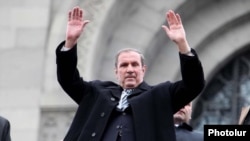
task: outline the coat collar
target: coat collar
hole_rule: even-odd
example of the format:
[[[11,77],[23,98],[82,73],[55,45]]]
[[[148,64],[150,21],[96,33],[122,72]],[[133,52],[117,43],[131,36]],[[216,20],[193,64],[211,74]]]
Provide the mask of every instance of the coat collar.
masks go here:
[[[131,95],[137,95],[144,91],[149,90],[150,88],[150,87],[147,83],[143,81],[140,85],[139,83],[139,86],[134,89]],[[120,86],[116,87],[109,87],[112,89],[111,93],[113,94],[111,95],[117,98],[120,99],[121,94],[123,90],[124,89]]]

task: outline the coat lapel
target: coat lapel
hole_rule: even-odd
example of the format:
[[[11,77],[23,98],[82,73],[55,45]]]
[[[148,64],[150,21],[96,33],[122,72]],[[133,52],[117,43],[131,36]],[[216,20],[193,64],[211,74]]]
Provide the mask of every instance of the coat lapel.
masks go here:
[[[132,96],[140,94],[144,91],[151,89],[150,88],[150,87],[147,83],[143,81],[137,88],[135,88],[131,95]]]
[[[111,91],[111,95],[117,99],[120,99],[121,95],[123,89],[120,87],[115,87],[117,88],[112,88]]]

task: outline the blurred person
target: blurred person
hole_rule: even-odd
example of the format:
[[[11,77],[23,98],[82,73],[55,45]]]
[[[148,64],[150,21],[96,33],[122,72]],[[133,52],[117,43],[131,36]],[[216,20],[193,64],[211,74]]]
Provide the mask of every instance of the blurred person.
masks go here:
[[[10,124],[9,120],[1,116],[0,117],[0,141],[11,141],[10,130]]]
[[[242,125],[250,125],[250,114],[249,109],[250,111],[250,106],[245,106],[243,107],[242,107],[239,119],[239,123],[237,124]]]
[[[175,141],[175,132],[173,120],[173,114],[200,94],[204,87],[205,83],[202,65],[195,50],[190,47],[187,41],[184,29],[181,20],[180,15],[171,10],[166,12],[166,19],[169,26],[163,25],[162,28],[166,34],[177,46],[179,52],[182,80],[174,82],[166,81],[153,86],[147,84],[144,80],[144,76],[146,72],[146,67],[143,54],[138,50],[134,48],[128,48],[120,50],[115,57],[114,71],[119,84],[114,82],[97,80],[87,81],[82,78],[77,68],[77,41],[83,32],[85,27],[90,21],[84,19],[83,9],[77,6],[68,12],[68,20],[66,34],[66,39],[59,44],[56,50],[57,78],[59,83],[64,91],[78,104],[78,109],[69,130],[65,136],[64,141],[151,141]]]
[[[174,115],[174,122],[176,129],[176,141],[202,141],[204,140],[204,136],[202,131],[194,130],[190,124],[190,122],[192,114],[192,102],[190,102],[182,108],[177,112]]]

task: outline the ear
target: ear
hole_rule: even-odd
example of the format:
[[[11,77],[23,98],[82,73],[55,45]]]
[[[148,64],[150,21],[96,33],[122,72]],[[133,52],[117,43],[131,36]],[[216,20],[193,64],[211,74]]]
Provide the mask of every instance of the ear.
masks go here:
[[[116,79],[117,78],[119,77],[117,75],[118,71],[116,67],[115,66],[114,70]]]
[[[142,70],[144,73],[144,75],[147,69],[147,66],[145,64],[142,68]]]

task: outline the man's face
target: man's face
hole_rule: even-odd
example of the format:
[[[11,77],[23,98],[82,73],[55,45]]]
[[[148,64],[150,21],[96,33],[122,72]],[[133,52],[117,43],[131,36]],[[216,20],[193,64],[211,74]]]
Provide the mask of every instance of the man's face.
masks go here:
[[[178,122],[184,122],[188,123],[191,118],[192,110],[192,104],[191,102],[185,106],[179,110],[179,111],[174,114],[174,120]]]
[[[143,80],[143,79],[145,72],[146,67],[141,65],[143,64],[141,62],[141,57],[139,53],[132,51],[128,51],[130,52],[123,52],[119,55],[116,68],[115,69],[116,76],[120,85],[124,88],[134,88],[138,86]]]

